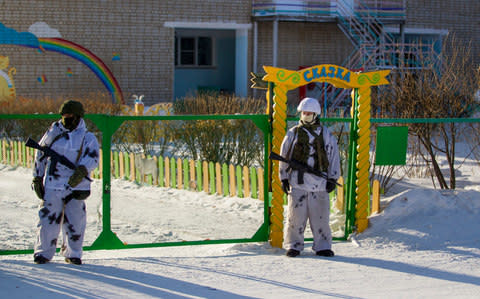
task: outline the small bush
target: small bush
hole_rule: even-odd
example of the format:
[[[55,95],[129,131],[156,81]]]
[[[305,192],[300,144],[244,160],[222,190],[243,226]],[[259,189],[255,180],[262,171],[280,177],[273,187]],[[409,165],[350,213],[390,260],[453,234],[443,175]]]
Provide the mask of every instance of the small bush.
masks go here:
[[[255,164],[263,165],[263,134],[251,120],[198,120],[194,121],[185,121],[172,128],[175,138],[184,150],[184,155],[196,159],[222,163],[230,163],[251,166]],[[254,114],[265,113],[266,105],[263,101],[251,98],[243,98],[215,93],[202,93],[195,97],[191,96],[180,99],[174,103],[173,107],[175,115],[216,115],[239,114]]]

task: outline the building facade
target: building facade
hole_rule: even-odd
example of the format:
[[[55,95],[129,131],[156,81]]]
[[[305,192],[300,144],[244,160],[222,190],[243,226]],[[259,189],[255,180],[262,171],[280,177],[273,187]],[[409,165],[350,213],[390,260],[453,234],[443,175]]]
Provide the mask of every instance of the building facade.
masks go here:
[[[438,48],[445,35],[453,33],[463,42],[471,42],[476,64],[480,64],[480,2],[465,0],[393,0],[389,1],[357,0],[317,1],[303,0],[292,1],[280,0],[261,1],[255,0],[233,0],[229,1],[211,0],[198,1],[192,0],[154,0],[132,1],[114,0],[52,1],[17,0],[13,1],[0,1],[0,56],[9,57],[9,67],[17,70],[13,76],[17,97],[38,98],[48,97],[81,96],[97,92],[121,93],[123,97],[113,96],[114,100],[127,102],[133,94],[143,94],[146,105],[167,101],[205,90],[214,90],[248,97],[255,93],[250,88],[250,72],[263,73],[262,66],[269,65],[292,69],[321,64],[336,64],[352,69],[395,68],[402,64],[398,44],[408,45],[421,41]],[[21,39],[26,37],[38,40],[27,44]],[[298,98],[298,91],[288,97]]]

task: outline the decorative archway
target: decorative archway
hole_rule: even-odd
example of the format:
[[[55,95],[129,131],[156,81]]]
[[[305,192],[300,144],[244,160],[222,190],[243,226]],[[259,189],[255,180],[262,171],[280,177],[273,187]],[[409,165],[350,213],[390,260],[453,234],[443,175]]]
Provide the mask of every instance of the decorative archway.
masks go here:
[[[287,125],[286,121],[287,115],[287,95],[288,91],[313,82],[329,83],[338,88],[353,89],[352,98],[353,117],[350,133],[349,162],[346,195],[347,205],[351,205],[349,211],[354,214],[354,223],[347,223],[346,234],[352,233],[352,228],[355,224],[357,232],[361,232],[368,227],[367,210],[369,195],[368,189],[369,163],[371,87],[389,84],[386,77],[391,71],[386,70],[371,72],[355,72],[336,65],[324,64],[296,71],[267,66],[263,66],[266,73],[262,80],[273,83],[272,151],[279,153],[281,144],[286,133]],[[270,244],[275,247],[282,247],[283,233],[283,191],[278,176],[279,162],[275,160],[272,163],[272,205],[270,219]],[[268,92],[267,97],[272,96]]]

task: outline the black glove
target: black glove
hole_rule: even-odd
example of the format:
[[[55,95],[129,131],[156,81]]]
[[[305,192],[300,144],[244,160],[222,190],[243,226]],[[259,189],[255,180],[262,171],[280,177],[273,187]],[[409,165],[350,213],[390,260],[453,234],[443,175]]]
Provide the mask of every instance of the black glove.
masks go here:
[[[335,182],[332,180],[327,180],[326,185],[326,192],[329,193],[330,193],[335,190],[336,186]]]
[[[68,183],[71,187],[75,187],[87,176],[88,172],[85,166],[82,165],[77,167],[72,175],[69,179]]]
[[[290,190],[290,185],[288,179],[285,179],[281,181],[282,183],[282,188],[284,192],[288,194]]]
[[[45,191],[43,183],[43,177],[41,177],[37,176],[36,178],[35,176],[32,182],[32,188],[35,192],[38,198],[43,199],[45,194]]]

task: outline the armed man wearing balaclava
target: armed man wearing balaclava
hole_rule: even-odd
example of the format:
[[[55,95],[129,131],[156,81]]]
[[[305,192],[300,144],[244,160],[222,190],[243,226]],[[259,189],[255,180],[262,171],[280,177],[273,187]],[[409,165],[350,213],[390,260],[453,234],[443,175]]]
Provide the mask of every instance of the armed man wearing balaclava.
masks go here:
[[[302,100],[297,109],[300,114],[300,123],[288,131],[282,143],[280,155],[287,159],[293,159],[316,169],[326,174],[328,180],[311,173],[290,169],[287,163],[280,161],[279,174],[284,192],[288,194],[288,213],[284,239],[284,246],[287,256],[292,257],[298,256],[304,248],[304,233],[307,220],[309,220],[314,241],[312,249],[318,256],[334,256],[334,252],[331,250],[332,238],[329,222],[330,204],[329,195],[335,188],[335,181],[340,177],[340,164],[338,146],[336,140],[327,127],[321,125],[318,117],[322,111],[316,99],[307,97]]]
[[[75,165],[72,169],[63,164],[53,157],[47,155],[41,150],[37,150],[34,171],[34,177],[32,185],[35,192],[42,201],[39,212],[39,223],[34,248],[34,262],[38,264],[44,264],[53,258],[56,251],[57,240],[61,229],[63,230],[63,241],[60,252],[65,258],[66,263],[81,264],[82,249],[86,224],[86,211],[85,200],[90,194],[90,182],[88,176],[99,164],[99,146],[95,135],[87,130],[84,119],[84,109],[82,104],[77,101],[69,100],[64,102],[60,108],[61,119],[53,123],[39,142],[40,146],[51,149],[59,155],[63,156]]]

